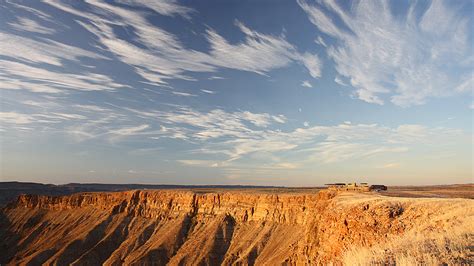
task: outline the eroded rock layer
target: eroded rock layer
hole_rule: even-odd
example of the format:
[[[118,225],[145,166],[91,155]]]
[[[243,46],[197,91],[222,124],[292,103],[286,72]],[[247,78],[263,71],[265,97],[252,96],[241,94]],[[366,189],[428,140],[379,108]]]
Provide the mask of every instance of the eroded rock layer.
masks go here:
[[[328,262],[338,262],[343,251],[349,247],[358,246],[369,246],[401,234],[426,220],[426,226],[449,219],[454,223],[457,218],[442,216],[448,210],[465,206],[467,201],[472,208],[472,201],[465,199],[409,199],[384,197],[372,194],[342,193],[322,191],[317,194],[261,194],[230,192],[222,193],[197,193],[172,190],[154,191],[150,190],[107,193],[85,193],[66,196],[20,196],[17,201],[3,209],[0,218],[0,232],[1,242],[0,263],[13,265],[30,263],[37,264],[115,265],[122,264],[153,265],[227,265],[324,264]]]

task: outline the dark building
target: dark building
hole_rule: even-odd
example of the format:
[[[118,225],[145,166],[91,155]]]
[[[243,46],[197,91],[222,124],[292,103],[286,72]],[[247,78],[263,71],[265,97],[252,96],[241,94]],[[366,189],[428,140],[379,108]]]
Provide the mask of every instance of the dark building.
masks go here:
[[[387,190],[387,186],[383,185],[372,185],[368,188],[372,191],[385,191]]]

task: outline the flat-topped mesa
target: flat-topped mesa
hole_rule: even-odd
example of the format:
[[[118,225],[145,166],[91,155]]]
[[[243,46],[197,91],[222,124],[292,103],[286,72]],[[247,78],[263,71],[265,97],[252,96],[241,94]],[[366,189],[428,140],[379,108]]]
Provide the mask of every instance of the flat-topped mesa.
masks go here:
[[[69,196],[54,196],[20,195],[15,203],[9,207],[38,208],[52,210],[64,210],[82,208],[90,208],[108,211],[112,214],[124,213],[130,216],[137,216],[151,218],[174,218],[184,215],[198,216],[202,219],[219,215],[230,215],[237,221],[271,221],[280,223],[301,224],[305,223],[311,211],[320,207],[321,202],[334,197],[336,193],[328,191],[322,191],[317,194],[259,194],[234,192],[214,193],[195,193],[188,191],[182,191],[162,190],[158,191],[136,190],[137,191],[74,194]]]

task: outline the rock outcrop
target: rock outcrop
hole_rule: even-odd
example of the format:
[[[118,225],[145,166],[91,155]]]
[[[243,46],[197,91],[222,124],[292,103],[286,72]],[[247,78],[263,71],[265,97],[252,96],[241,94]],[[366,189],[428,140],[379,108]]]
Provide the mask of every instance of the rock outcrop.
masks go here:
[[[467,202],[472,208],[472,199],[409,199],[384,197],[372,194],[344,193],[324,190],[316,194],[283,193],[275,194],[233,192],[219,193],[200,193],[172,190],[146,190],[108,193],[85,193],[66,196],[41,196],[21,195],[17,201],[4,208],[0,214],[1,264],[64,264],[90,265],[103,264],[110,265],[127,264],[150,265],[206,265],[301,264],[311,265],[339,262],[342,252],[349,247],[368,246],[385,241],[423,223],[449,219],[455,224],[457,218],[442,216],[445,211],[455,208],[465,208]]]

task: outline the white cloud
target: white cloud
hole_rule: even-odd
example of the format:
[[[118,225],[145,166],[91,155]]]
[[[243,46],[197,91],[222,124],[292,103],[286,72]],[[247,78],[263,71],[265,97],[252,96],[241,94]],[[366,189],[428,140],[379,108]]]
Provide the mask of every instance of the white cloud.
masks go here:
[[[237,21],[236,25],[246,36],[245,41],[234,45],[227,42],[226,40],[213,30],[208,30],[208,39],[211,45],[211,54],[213,58],[214,64],[223,67],[236,69],[263,74],[273,69],[280,68],[286,66],[292,61],[301,62],[308,70],[313,77],[319,77],[320,73],[321,63],[317,55],[307,54],[299,54],[296,50],[294,46],[289,43],[282,37],[278,37],[262,34],[252,30],[241,23]]]
[[[248,121],[255,125],[259,127],[266,127],[271,124],[270,115],[266,113],[262,114],[257,114],[246,111],[244,112],[238,113],[237,115],[241,117],[242,120]]]
[[[123,124],[129,122],[125,119],[124,115],[108,111],[98,113],[98,116],[93,119],[88,120],[65,127],[64,132],[75,139],[77,141],[83,141],[96,138],[103,137],[107,138],[113,132],[122,129],[116,129],[117,124]],[[119,134],[115,134],[113,141],[118,137],[125,137],[128,135]],[[122,133],[127,131],[127,128],[123,129]],[[120,131],[117,133],[121,133]]]
[[[68,90],[81,90],[85,91],[102,90],[112,90],[125,86],[115,82],[108,76],[101,74],[90,72],[90,69],[80,71],[85,68],[81,65],[81,60],[86,58],[93,59],[108,59],[102,55],[73,46],[48,39],[38,38],[34,39],[17,36],[10,33],[0,32],[0,54],[3,58],[0,61],[0,89],[20,89],[43,93],[64,93]],[[34,25],[27,19],[20,19],[21,25]],[[38,33],[47,33],[37,27],[29,29]],[[65,67],[65,63],[71,64],[75,64],[75,68]],[[13,24],[14,27],[18,28],[20,24]],[[72,70],[76,72],[69,72]]]
[[[189,18],[189,13],[196,12],[192,9],[178,4],[176,0],[157,0],[153,1],[141,0],[119,0],[118,3],[128,4],[132,6],[140,6],[149,8],[162,15],[171,16],[177,14],[187,18]]]
[[[150,127],[148,126],[150,125],[144,124],[142,125],[141,125],[133,127],[127,127],[114,130],[111,130],[109,133],[116,135],[127,136],[135,135],[136,134]]]
[[[191,79],[186,73],[191,72],[215,72],[220,68],[227,68],[264,74],[274,69],[285,67],[292,62],[298,62],[305,66],[313,77],[320,77],[322,64],[317,55],[306,53],[302,54],[282,36],[274,36],[263,34],[252,30],[239,22],[235,24],[245,36],[244,40],[236,44],[231,44],[211,28],[207,30],[207,37],[210,47],[209,53],[186,49],[176,36],[149,22],[142,12],[137,12],[117,6],[101,2],[90,2],[91,8],[97,12],[80,11],[67,4],[55,2],[49,2],[54,6],[82,18],[80,24],[86,29],[97,36],[101,44],[114,54],[123,62],[133,67],[137,73],[149,82],[159,84],[166,84],[165,79]],[[136,37],[132,43],[119,38],[110,25],[121,26],[132,28]],[[173,10],[177,9],[177,3],[173,2]],[[139,5],[143,6],[144,2],[140,1]],[[131,6],[133,1],[127,1]],[[162,7],[158,7],[158,13]],[[160,1],[158,5],[163,5]]]
[[[39,108],[48,108],[60,106],[58,103],[51,101],[46,101],[30,100],[26,100],[21,102],[22,104]]]
[[[327,47],[327,45],[324,40],[321,36],[318,36],[316,40],[315,41],[316,43],[323,46],[323,47]]]
[[[348,86],[348,84],[344,82],[341,78],[342,77],[336,76],[334,80],[336,83],[342,86]]]
[[[104,2],[94,1],[87,2],[88,8],[80,8],[74,3],[67,3],[59,1],[46,1],[46,3],[71,15],[75,22],[97,37],[91,44],[90,50],[72,46],[51,39],[22,37],[9,33],[0,33],[0,55],[7,57],[0,62],[3,71],[0,75],[0,88],[5,89],[25,89],[33,92],[50,93],[60,93],[70,89],[87,91],[96,90],[113,90],[119,87],[125,87],[104,74],[92,73],[81,60],[89,58],[100,60],[111,60],[103,54],[105,49],[124,63],[132,67],[137,74],[142,77],[145,83],[162,86],[167,83],[167,79],[177,79],[194,80],[188,73],[195,72],[216,72],[222,68],[227,68],[258,73],[264,75],[275,69],[285,67],[295,61],[306,67],[311,76],[320,78],[322,64],[318,56],[307,53],[301,53],[282,36],[271,36],[254,31],[239,22],[235,24],[244,35],[243,41],[232,44],[212,29],[207,30],[206,38],[209,43],[209,52],[202,52],[186,48],[175,35],[153,24],[147,17],[152,10],[162,15],[171,16],[178,15],[187,18],[195,11],[190,8],[179,5],[177,1],[160,1],[122,0],[121,3],[129,7],[120,6]],[[22,8],[34,13],[40,20],[29,18],[20,18],[7,24],[12,28],[19,30],[25,30],[38,34],[51,34],[55,32],[43,26],[38,22],[54,23],[50,15],[22,5],[10,4],[15,8]],[[133,40],[120,38],[116,30],[119,26],[134,34]],[[148,9],[148,12],[130,9],[130,6]],[[70,63],[75,63],[77,68],[65,67]],[[45,67],[38,64],[47,64],[54,67]],[[217,76],[213,76],[209,79],[222,79]],[[181,96],[193,96],[177,92]],[[26,72],[34,73],[31,78]]]
[[[36,9],[23,5],[19,2],[17,3],[12,1],[7,3],[13,7],[16,8],[21,9],[22,12],[26,12],[30,13],[30,16],[35,16],[46,21],[53,22],[55,21],[52,16],[46,13]]]
[[[301,86],[309,88],[312,88],[313,87],[311,83],[308,81],[306,80],[302,82],[301,85]]]
[[[202,92],[209,94],[216,94],[216,92],[211,90],[201,89],[201,93]]]
[[[82,113],[44,110],[44,113],[26,114],[11,112],[0,113],[1,129],[15,128],[21,131],[20,125],[27,125],[33,130],[38,125],[52,125],[60,132],[65,132],[79,141],[95,138],[116,142],[129,138],[139,141],[159,140],[167,138],[184,141],[192,145],[181,153],[184,157],[181,163],[209,167],[219,166],[224,168],[254,165],[258,168],[265,167],[285,169],[294,169],[298,166],[312,164],[330,164],[339,162],[407,152],[422,146],[435,146],[439,143],[447,143],[460,137],[463,133],[458,130],[443,128],[430,128],[425,126],[405,124],[395,127],[388,127],[375,124],[355,124],[344,122],[338,125],[328,126],[311,125],[305,121],[303,127],[283,130],[277,129],[279,124],[288,121],[285,116],[245,111],[227,112],[218,108],[203,113],[183,106],[168,111],[154,110],[136,110],[129,108],[113,110],[92,105],[73,105],[73,109]],[[183,160],[190,155],[199,156],[199,160]],[[128,126],[133,122],[136,126]]]
[[[63,113],[59,113],[53,112],[51,117],[57,117],[58,119],[67,120],[81,119],[85,119],[88,118],[82,115],[77,114]]]
[[[11,27],[17,30],[22,31],[26,31],[35,33],[46,34],[52,34],[56,32],[54,29],[48,28],[41,25],[37,22],[31,19],[22,17],[18,17],[16,23],[8,23]]]
[[[327,48],[327,53],[334,61],[336,70],[340,75],[350,79],[350,84],[356,89],[354,93],[360,99],[371,103],[384,104],[384,97],[389,97],[391,102],[400,106],[423,104],[431,97],[442,97],[458,93],[455,89],[462,90],[471,77],[472,69],[472,60],[472,50],[468,40],[471,18],[460,13],[458,9],[448,7],[443,1],[433,1],[425,11],[415,2],[411,3],[404,16],[394,15],[387,1],[366,1],[354,2],[348,12],[331,0],[325,0],[320,4],[309,4],[305,1],[298,1],[312,23],[322,32],[334,38],[337,42]]]
[[[219,80],[226,79],[224,77],[216,76],[212,76],[207,79],[212,80]]]
[[[0,121],[4,122],[2,123],[22,124],[29,124],[34,122],[35,120],[32,116],[25,114],[18,113],[14,112],[0,112]]]
[[[110,111],[109,109],[95,105],[90,105],[78,104],[73,106],[83,111],[90,112],[103,112]]]
[[[105,57],[80,48],[68,45],[51,40],[47,40],[39,41],[27,38],[21,37],[11,34],[0,32],[0,51],[0,55],[17,60],[20,60],[27,63],[44,63],[56,66],[63,66],[62,60],[66,60],[79,62],[81,57],[85,57],[97,59],[105,59]]]
[[[22,89],[34,92],[49,93],[65,93],[69,90],[92,91],[106,90],[110,91],[126,86],[113,81],[110,77],[100,74],[91,73],[87,72],[79,74],[51,71],[41,67],[36,67],[21,63],[9,61],[0,60],[0,89]]]
[[[322,65],[323,65],[318,55],[306,53],[300,57],[300,59],[303,64],[308,70],[310,75],[314,78],[319,78],[321,77]]]
[[[218,109],[212,110],[206,113],[198,112],[188,108],[181,108],[173,112],[153,112],[151,116],[160,121],[170,125],[170,127],[166,127],[167,131],[173,128],[182,127],[179,132],[191,135],[187,137],[190,137],[204,140],[208,139],[226,137],[240,138],[245,136],[247,132],[251,131],[245,123],[258,127],[263,128],[271,125],[272,121],[283,123],[287,120],[283,115],[276,116],[272,116],[267,113],[253,113],[248,111],[231,113]],[[188,132],[193,132],[192,135]]]
[[[211,47],[211,54],[216,62],[220,65],[226,67],[255,72],[261,74],[271,69],[285,66],[290,63],[289,53],[289,49],[293,49],[291,45],[282,39],[260,34],[249,29],[241,23],[236,23],[240,30],[245,34],[246,38],[245,42],[240,43],[236,45],[230,44],[221,36],[213,30],[207,30],[208,37]]]
[[[284,115],[277,115],[275,116],[276,115],[272,116],[273,120],[277,122],[282,124],[285,123],[286,123],[287,119]]]
[[[38,123],[42,124],[49,123],[60,123],[64,121],[86,119],[86,117],[78,114],[68,113],[51,112],[39,113],[34,113],[30,114],[14,112],[13,110],[9,112],[0,112],[0,122],[7,124],[13,124],[12,128],[16,128],[15,125],[24,124],[34,124]]]
[[[191,97],[196,97],[197,95],[189,93],[184,92],[172,91],[171,92],[171,93],[178,96]]]
[[[286,118],[265,113],[239,112],[228,112],[218,109],[207,112],[200,112],[187,108],[179,108],[173,111],[166,112],[160,111],[144,111],[148,121],[154,121],[162,125],[162,129],[158,132],[150,131],[145,133],[154,138],[177,138],[185,140],[199,146],[193,153],[224,156],[220,161],[234,164],[241,159],[243,160],[250,155],[273,160],[283,153],[290,157],[294,157],[296,161],[315,161],[321,163],[332,163],[341,161],[371,157],[376,155],[407,152],[417,145],[434,145],[443,139],[452,138],[462,133],[456,130],[440,128],[429,128],[424,126],[407,124],[392,128],[373,124],[354,124],[346,122],[333,126],[311,126],[305,121],[304,127],[287,131],[283,131],[274,129],[278,122],[285,122]],[[282,121],[278,121],[274,118],[281,118]]]

